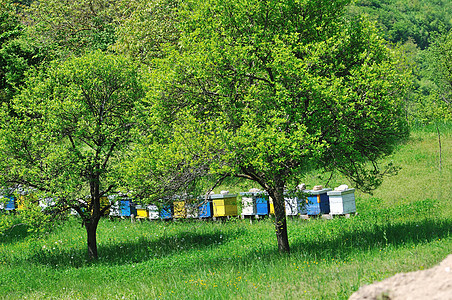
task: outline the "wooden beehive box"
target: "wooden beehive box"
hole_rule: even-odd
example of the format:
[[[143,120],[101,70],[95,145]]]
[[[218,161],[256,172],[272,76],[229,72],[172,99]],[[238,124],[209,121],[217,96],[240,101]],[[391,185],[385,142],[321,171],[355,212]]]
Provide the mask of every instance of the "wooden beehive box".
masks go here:
[[[284,197],[285,203],[285,207],[286,215],[290,216],[294,216],[298,215],[298,209],[297,198],[295,197]]]
[[[112,217],[117,217],[121,216],[121,212],[120,205],[119,201],[116,200],[116,196],[109,196],[108,198],[111,204],[110,211],[109,215]]]
[[[212,201],[210,200],[204,201],[206,200],[202,200],[198,207],[198,214],[199,218],[209,218],[213,217],[213,210]]]
[[[185,218],[187,217],[186,202],[184,201],[175,201],[174,203],[173,201],[174,214],[174,218]]]
[[[146,207],[139,205],[136,206],[137,215],[136,215],[138,219],[145,219],[149,218],[149,212]]]
[[[327,194],[328,191],[331,191],[331,188],[324,188],[324,189],[316,191],[312,190],[306,190],[306,193],[308,193],[308,196],[306,200],[306,207],[307,215],[311,215],[328,214],[330,213],[330,209],[329,198]]]
[[[269,199],[269,204],[270,214],[272,215],[276,214],[275,213],[274,207],[273,200],[270,196]]]
[[[109,206],[110,205],[110,201],[109,201],[108,197],[104,196],[102,197],[100,197],[100,208],[101,210]],[[103,214],[103,216],[106,216],[110,214],[110,208],[107,208]]]
[[[268,215],[269,213],[269,198],[267,194],[263,193],[257,193],[256,196],[256,214],[260,216]]]
[[[212,200],[213,210],[213,216],[216,217],[232,216],[236,216],[238,215],[237,204],[237,195],[235,194],[214,194],[209,196]]]
[[[241,215],[244,216],[252,216],[257,214],[257,210],[255,198],[254,193],[248,192],[243,193],[243,192],[239,194],[242,196],[242,210]]]
[[[160,218],[159,211],[158,207],[156,205],[150,204],[152,205],[148,205],[147,208],[149,216],[149,219],[154,220],[158,219]]]
[[[7,197],[2,196],[0,200],[2,203],[0,208],[5,210],[7,211],[11,211],[15,209],[15,201],[14,197]],[[6,198],[6,201],[5,199]]]
[[[123,217],[129,217],[132,215],[136,216],[137,214],[136,208],[131,199],[129,199],[125,198],[127,199],[122,199],[119,201],[120,205],[121,215]]]
[[[327,193],[329,197],[330,210],[330,214],[335,215],[354,213],[356,212],[355,193],[354,195],[355,189],[351,188],[344,191],[330,191]]]
[[[307,213],[307,203],[306,198],[301,197],[297,197],[296,199],[297,201],[297,205],[298,213],[301,215],[306,215]]]
[[[185,205],[186,211],[186,217],[189,218],[198,218],[199,216],[199,209],[197,204],[195,203],[188,203],[188,201]]]
[[[25,195],[20,195],[17,200],[17,209],[19,210],[23,210],[24,208],[25,202],[26,198],[25,200]]]
[[[160,218],[163,219],[172,219],[172,209],[170,204],[164,204],[160,210]]]

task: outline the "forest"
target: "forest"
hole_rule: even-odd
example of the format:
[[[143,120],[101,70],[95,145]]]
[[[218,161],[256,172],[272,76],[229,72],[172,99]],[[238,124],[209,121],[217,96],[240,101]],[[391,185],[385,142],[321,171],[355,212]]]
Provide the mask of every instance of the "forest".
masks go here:
[[[89,256],[97,258],[96,231],[100,218],[107,209],[100,206],[100,198],[114,192],[130,193],[144,201],[171,197],[177,194],[203,194],[228,181],[250,180],[267,192],[275,201],[275,225],[279,252],[290,252],[284,208],[284,193],[289,190],[295,192],[304,175],[316,169],[329,174],[340,173],[362,191],[371,192],[380,186],[384,177],[397,172],[397,166],[380,164],[409,134],[410,127],[421,124],[434,124],[441,148],[440,124],[451,119],[452,67],[452,3],[448,1],[241,1],[198,1],[194,0],[114,1],[94,0],[72,1],[49,0],[20,2],[1,0],[0,31],[0,102],[2,106],[0,127],[1,185],[5,187],[18,186],[32,190],[39,197],[57,198],[56,211],[76,210],[86,230]]]

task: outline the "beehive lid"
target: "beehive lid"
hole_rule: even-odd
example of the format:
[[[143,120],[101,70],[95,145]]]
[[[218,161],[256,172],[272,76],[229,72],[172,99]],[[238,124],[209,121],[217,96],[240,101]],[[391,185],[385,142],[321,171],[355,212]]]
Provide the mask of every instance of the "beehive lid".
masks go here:
[[[344,191],[333,191],[335,190],[327,192],[327,195],[330,196],[339,196],[347,194],[354,193],[355,189],[353,188],[349,188],[351,189],[348,189]]]
[[[313,190],[306,190],[305,193],[308,193],[310,195],[318,195],[326,193],[332,190],[331,188],[323,188],[323,189],[315,191]]]
[[[215,199],[232,198],[237,197],[237,194],[213,194],[208,197],[211,199]]]

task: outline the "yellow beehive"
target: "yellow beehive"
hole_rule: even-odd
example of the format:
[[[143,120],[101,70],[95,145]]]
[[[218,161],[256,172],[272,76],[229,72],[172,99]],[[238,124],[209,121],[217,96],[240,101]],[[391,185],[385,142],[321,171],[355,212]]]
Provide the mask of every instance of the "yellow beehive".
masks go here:
[[[273,200],[270,196],[269,200],[270,204],[270,214],[274,215],[275,213],[273,201]]]
[[[174,218],[186,218],[187,214],[187,211],[185,205],[185,201],[175,201],[177,202],[173,202],[174,216]]]
[[[18,210],[22,210],[24,209],[24,205],[25,201],[26,200],[24,195],[20,195],[18,199]]]
[[[146,207],[137,206],[136,208],[137,212],[137,218],[149,218],[149,212]]]
[[[210,195],[211,200],[212,198],[213,208],[213,216],[215,217],[232,216],[236,216],[238,215],[237,204],[237,195],[233,194],[232,195],[226,194],[213,194],[215,195]]]

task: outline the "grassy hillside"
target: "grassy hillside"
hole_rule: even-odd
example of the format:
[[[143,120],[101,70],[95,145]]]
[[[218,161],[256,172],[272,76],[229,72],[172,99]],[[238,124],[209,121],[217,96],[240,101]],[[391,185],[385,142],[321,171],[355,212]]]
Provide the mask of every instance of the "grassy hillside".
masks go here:
[[[388,179],[373,196],[358,194],[357,203],[358,215],[350,219],[338,218],[331,220],[314,219],[310,220],[290,219],[288,224],[292,255],[283,257],[277,253],[276,240],[271,219],[251,223],[247,220],[233,220],[226,222],[146,222],[131,224],[129,220],[116,221],[102,220],[98,232],[100,260],[92,264],[85,259],[85,231],[75,219],[51,233],[38,238],[24,233],[20,225],[0,238],[0,298],[15,299],[29,298],[34,299],[54,297],[60,299],[88,298],[93,299],[242,299],[256,298],[271,299],[346,299],[362,285],[391,276],[396,273],[424,269],[436,264],[447,256],[452,248],[452,207],[450,199],[452,184],[452,126],[446,126],[442,128],[443,156],[443,170],[438,169],[438,143],[435,131],[431,129],[416,129],[408,143],[404,145],[389,159],[402,167],[398,175]]]

